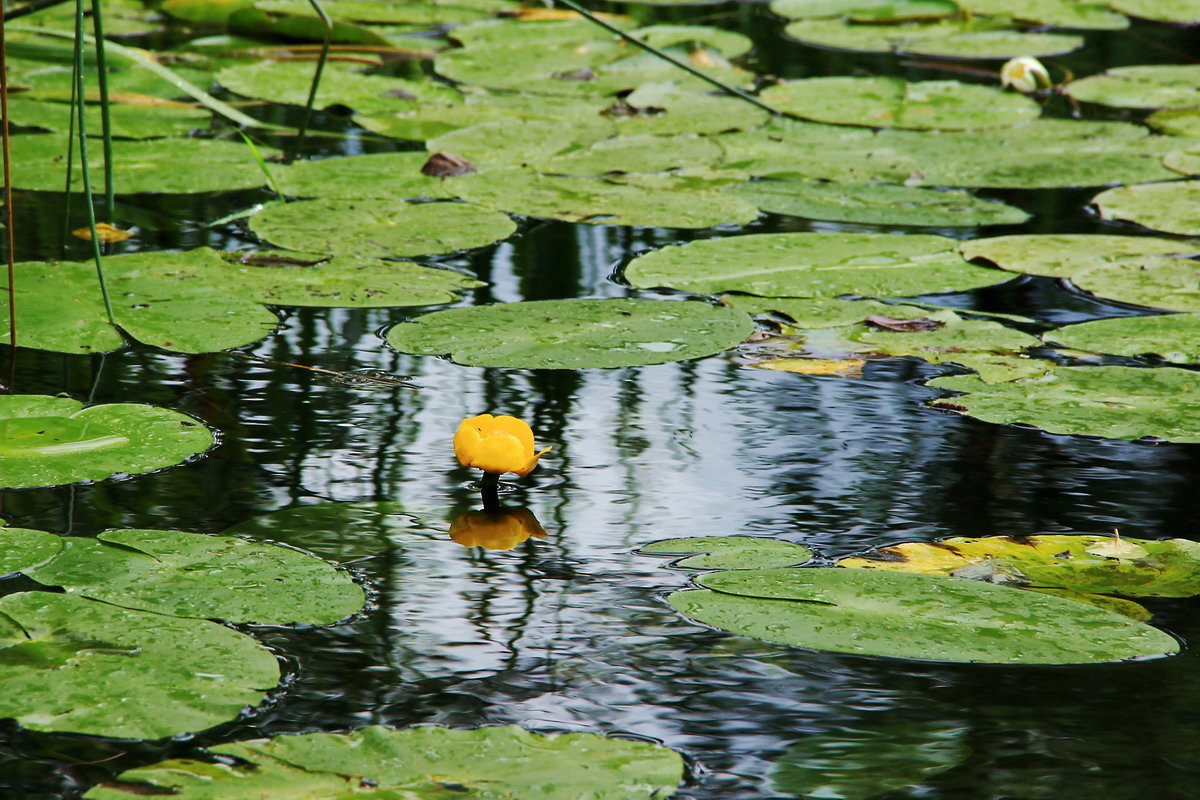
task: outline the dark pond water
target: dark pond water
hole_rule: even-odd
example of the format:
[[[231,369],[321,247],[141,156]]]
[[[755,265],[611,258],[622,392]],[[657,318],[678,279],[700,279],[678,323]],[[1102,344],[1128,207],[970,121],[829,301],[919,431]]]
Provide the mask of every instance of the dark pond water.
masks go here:
[[[450,439],[461,418],[485,411],[520,415],[554,451],[504,501],[532,508],[549,535],[506,552],[465,549],[444,536],[396,544],[351,564],[374,592],[370,613],[337,628],[256,631],[286,664],[288,679],[269,703],[239,720],[190,739],[146,745],[0,729],[0,795],[6,798],[70,798],[124,769],[231,739],[382,724],[519,724],[541,732],[588,731],[654,739],[685,753],[692,771],[682,798],[744,800],[784,797],[766,778],[787,747],[817,734],[850,741],[884,729],[950,730],[971,752],[964,764],[882,798],[1101,800],[1200,797],[1200,659],[1192,648],[1163,661],[1080,667],[1012,667],[944,664],[843,656],[768,644],[705,629],[681,619],[662,599],[689,576],[633,549],[672,536],[751,534],[805,543],[828,560],[892,542],[994,534],[1123,532],[1143,538],[1198,537],[1200,447],[1066,437],[956,417],[922,406],[936,392],[917,383],[938,370],[906,359],[872,364],[862,380],[805,377],[746,368],[725,356],[653,367],[571,372],[469,368],[389,351],[378,333],[421,310],[281,310],[279,334],[244,352],[263,358],[347,372],[373,370],[409,376],[417,388],[340,382],[313,371],[221,354],[187,357],[135,348],[100,358],[21,352],[17,388],[23,393],[66,393],[85,400],[153,402],[193,413],[222,432],[222,443],[204,459],[156,474],[92,485],[4,493],[4,517],[11,524],[85,536],[113,526],[216,532],[274,510],[333,501],[400,501],[414,514],[389,523],[434,531],[479,501],[451,450]],[[623,286],[619,268],[634,254],[685,238],[737,234],[735,229],[695,233],[526,221],[517,237],[490,249],[438,262],[489,282],[463,303],[594,296],[656,296]],[[664,20],[700,19],[754,34],[762,70],[787,76],[885,70],[915,77],[945,77],[944,72],[889,60],[812,50],[777,38],[778,23],[759,6],[711,6],[656,12]],[[119,216],[162,233],[141,248],[249,247],[254,241],[237,223],[213,230],[201,223],[266,197],[250,195],[127,199]],[[1129,313],[1039,279],[942,299],[967,308],[1017,312],[1059,323]],[[1081,56],[1058,61],[1084,74],[1104,65],[1181,60],[1189,35],[1141,24],[1128,33],[1095,35]],[[1039,215],[1026,231],[1110,231],[1082,211],[1088,192],[1007,192],[998,195]],[[54,256],[60,198],[22,193],[18,259]],[[1195,600],[1152,601],[1156,624],[1191,642],[1200,636]],[[745,230],[806,230],[818,224],[768,217]],[[380,148],[352,139],[319,141],[320,153]],[[346,553],[374,531],[346,530]],[[966,238],[978,230],[936,231]]]

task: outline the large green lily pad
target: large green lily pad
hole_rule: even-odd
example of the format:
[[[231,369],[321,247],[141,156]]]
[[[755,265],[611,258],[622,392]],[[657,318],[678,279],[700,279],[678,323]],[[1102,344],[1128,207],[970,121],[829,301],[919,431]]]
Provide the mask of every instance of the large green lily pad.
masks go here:
[[[1159,21],[1193,25],[1200,22],[1200,0],[1109,0],[1109,4],[1116,10],[1135,17]]]
[[[367,75],[333,67],[323,71],[314,107],[321,108],[336,104],[350,107],[362,112],[413,107],[422,103],[448,103],[457,100],[457,93],[445,85],[429,81],[415,81],[376,75]],[[224,87],[237,94],[283,104],[306,105],[315,69],[314,61],[282,61],[277,62],[260,62],[228,67],[217,73],[216,79]]]
[[[630,136],[619,136],[597,141],[585,149],[531,161],[531,165],[541,172],[558,175],[599,176],[611,173],[646,173],[687,168],[715,166],[723,157],[723,150],[712,138],[689,135],[663,136],[643,134]]]
[[[769,10],[783,17],[794,19],[837,17],[845,16],[858,20],[897,21],[907,19],[925,19],[949,16],[958,12],[958,6],[950,0],[772,0]]]
[[[597,112],[581,119],[560,119],[553,121],[523,118],[479,122],[429,140],[425,145],[430,152],[443,152],[466,158],[479,167],[512,167],[535,163],[552,157],[559,153],[570,153],[607,138],[616,132],[615,123]],[[472,106],[472,113],[477,114],[481,111]]]
[[[994,25],[978,26],[976,20],[961,22],[957,20],[895,24],[862,24],[853,19],[807,19],[789,24],[784,30],[787,36],[809,45],[865,52],[892,52],[948,58],[1003,59],[1019,56],[1050,56],[1074,51],[1083,45],[1082,36],[1037,32],[1026,32]]]
[[[685,134],[711,134],[731,130],[747,130],[763,124],[770,118],[768,112],[750,105],[743,100],[725,95],[682,90],[675,81],[643,84],[624,98],[622,103],[608,106],[605,111],[620,133],[626,135],[649,134],[662,135]]]
[[[678,611],[700,622],[738,634],[794,646],[854,654],[951,661],[1023,664],[1065,664],[1114,661],[1176,653],[1180,647],[1174,638],[1147,625],[1073,601],[971,580],[897,572],[843,569],[765,569],[701,574],[696,580],[706,589],[677,592],[667,598]]]
[[[955,240],[929,235],[788,233],[780,234],[754,234],[704,240],[661,249],[634,259],[625,269],[625,279],[638,288],[668,287],[706,294],[732,291],[779,297],[834,296],[844,294],[871,296],[910,295],[966,290],[1002,282],[1007,278],[1001,273],[967,264],[957,253]]]
[[[1167,109],[1156,111],[1145,119],[1146,124],[1158,131],[1173,136],[1200,138],[1200,108],[1186,108],[1184,109]]]
[[[453,196],[446,188],[446,179],[422,175],[421,168],[430,156],[424,152],[394,152],[296,162],[287,167],[273,167],[273,172],[281,191],[290,196],[321,198],[325,199],[388,198],[398,199],[441,198]]]
[[[1102,218],[1129,221],[1155,230],[1185,235],[1200,235],[1200,181],[1174,181],[1167,182],[1118,187],[1101,193],[1091,200],[1097,207]]]
[[[293,202],[267,208],[251,217],[250,227],[260,238],[287,249],[356,257],[382,258],[442,254],[485,246],[509,237],[517,228],[508,215],[467,203],[446,202],[410,203],[393,199],[353,200],[318,199]]]
[[[683,776],[683,759],[672,750],[649,742],[604,737],[580,732],[548,737],[513,726],[457,730],[428,725],[399,730],[375,726],[345,734],[313,733],[231,743],[209,748],[213,754],[234,758],[215,762],[176,760],[126,771],[115,782],[94,788],[84,796],[89,800],[126,800],[147,795],[165,794],[184,800],[286,800],[317,797],[448,798],[454,793],[492,800],[560,800],[585,797],[591,800],[650,800],[672,795]]]
[[[319,558],[289,548],[227,536],[214,536],[176,531],[131,529],[105,532],[94,539],[73,537],[65,540],[62,553],[46,565],[25,572],[43,584],[63,587],[67,592],[129,608],[173,616],[214,619],[238,623],[269,624],[331,624],[360,611],[364,601],[363,590],[345,573]]]
[[[756,181],[730,187],[725,191],[756,205],[763,211],[813,219],[872,224],[945,227],[1019,224],[1029,219],[1029,214],[1005,203],[983,200],[961,191],[887,185],[801,181]]]
[[[212,118],[212,112],[205,109],[178,107],[163,104],[141,105],[115,102],[110,104],[109,114],[113,137],[125,139],[150,139],[160,137],[185,135],[193,130],[207,128]],[[65,132],[69,129],[73,106],[65,102],[52,102],[47,99],[18,95],[8,99],[12,124],[55,132]],[[85,111],[88,134],[97,137],[102,135],[102,118],[99,106],[88,104]],[[89,147],[89,159],[92,147],[100,148],[98,141]]]
[[[207,450],[214,443],[211,431],[196,419],[171,410],[141,404],[107,404],[84,408],[82,404],[69,398],[32,395],[2,395],[0,399],[0,487],[52,486],[83,481],[99,481],[120,474],[137,474],[171,466]]]
[[[863,556],[839,560],[838,566],[964,577],[1023,587],[1064,589],[1078,592],[1122,595],[1128,597],[1189,597],[1200,593],[1200,544],[1185,539],[1153,540],[1122,538],[1120,542],[1132,556],[1104,556],[1106,545],[1115,553],[1123,552],[1113,537],[1090,535],[1033,535],[1021,537],[958,537],[936,542],[909,542],[881,548]]]
[[[1071,349],[1133,357],[1145,355],[1157,355],[1168,361],[1184,364],[1200,363],[1200,313],[1123,317],[1091,321],[1064,326],[1042,334],[1047,343]]]
[[[429,355],[448,354],[455,362],[466,365],[534,369],[604,368],[665,363],[701,357],[724,351],[745,339],[753,330],[753,322],[744,313],[703,303],[617,299],[585,299],[523,302],[451,309],[428,314],[391,328],[386,341],[399,351]]]
[[[967,394],[934,401],[935,406],[951,409],[988,422],[1009,424],[1021,423],[1059,434],[1090,435],[1118,439],[1153,437],[1175,442],[1200,442],[1200,373],[1171,367],[1149,369],[1118,366],[1098,367],[1059,367],[1041,377],[988,385],[974,376],[946,376],[929,381],[927,385]]]
[[[1189,108],[1197,105],[1200,91],[1200,64],[1117,67],[1098,75],[1071,82],[1066,87],[1067,93],[1076,100],[1126,108]]]
[[[1106,268],[1128,262],[1140,262],[1147,256],[1200,255],[1200,245],[1164,238],[1085,234],[1032,234],[995,237],[965,241],[960,246],[960,252],[969,260],[983,259],[1000,268],[1014,272],[1060,278],[1070,278],[1079,273],[1096,268]]]
[[[7,575],[37,566],[46,562],[58,554],[62,547],[63,538],[43,531],[19,528],[0,528],[0,575]]]
[[[112,145],[116,176],[115,187],[118,194],[151,193],[177,193],[181,194],[249,189],[263,186],[266,180],[249,147],[240,142],[187,138],[164,138],[145,141],[115,140]],[[23,134],[12,137],[12,181],[14,188],[44,191],[64,191],[67,137],[55,134]],[[104,162],[102,148],[94,145],[89,148],[89,160],[93,175],[93,187],[101,186]],[[77,156],[72,173],[72,191],[82,191],[82,170]],[[259,146],[259,152],[265,159],[277,155],[275,150]]]
[[[675,561],[672,566],[693,569],[741,569],[791,566],[806,563],[814,554],[809,548],[779,539],[745,536],[714,536],[667,539],[644,546],[636,552],[652,555],[679,555],[691,553],[697,554]]]
[[[953,81],[931,81],[911,83],[896,78],[876,77],[863,78],[829,77],[783,82],[762,92],[763,100],[779,109],[803,118],[829,123],[886,128],[937,129],[965,129],[1002,127],[1028,121],[1039,116],[1039,107],[1031,100],[1017,94],[1003,92],[993,87],[965,84]]]
[[[773,766],[770,777],[773,793],[800,798],[824,798],[828,800],[865,800],[910,787],[965,762],[971,753],[966,740],[969,728],[938,723],[874,724],[868,722],[810,735],[789,746]]]
[[[464,176],[455,180],[454,187],[461,198],[485,207],[527,216],[593,224],[699,229],[721,224],[745,224],[760,216],[757,208],[747,202],[710,190],[686,188],[686,179],[677,179],[684,188],[677,188],[675,179],[665,175],[665,186],[645,186],[602,179],[542,175],[530,170],[497,170],[485,174]]]
[[[1080,271],[1071,276],[1071,281],[1081,289],[1112,300],[1159,309],[1181,311],[1200,311],[1200,262],[1190,259],[1165,256],[1153,256]]]
[[[279,680],[279,665],[274,656],[252,638],[216,623],[134,611],[74,596],[44,592],[26,592],[0,598],[0,717],[12,718],[27,729],[135,739],[155,739],[203,730],[238,717],[247,706],[256,706]]]
[[[1039,25],[1079,29],[1118,30],[1128,27],[1129,22],[1124,16],[1109,9],[1105,4],[1092,2],[1088,0],[960,0],[961,8],[975,15],[985,15],[1001,18],[1006,17],[1027,25]]]
[[[281,510],[242,522],[227,530],[225,534],[286,543],[335,561],[347,561],[372,555],[406,543],[428,538],[428,531],[416,516],[403,504],[393,501],[353,503],[324,503]]]

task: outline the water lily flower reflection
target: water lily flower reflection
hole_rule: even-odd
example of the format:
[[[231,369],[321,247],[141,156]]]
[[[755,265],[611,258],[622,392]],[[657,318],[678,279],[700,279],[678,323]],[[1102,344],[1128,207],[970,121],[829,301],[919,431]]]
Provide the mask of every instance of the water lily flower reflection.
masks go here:
[[[511,472],[523,477],[535,468],[541,455],[549,451],[550,446],[535,454],[533,434],[528,424],[512,416],[493,416],[488,413],[462,420],[453,442],[456,456],[463,466],[481,469],[486,473],[498,475]]]
[[[462,512],[452,521],[449,533],[452,540],[465,547],[481,547],[492,550],[510,550],[532,537],[540,539],[546,538],[547,534],[531,511],[526,507],[502,508],[495,512],[478,511]]]

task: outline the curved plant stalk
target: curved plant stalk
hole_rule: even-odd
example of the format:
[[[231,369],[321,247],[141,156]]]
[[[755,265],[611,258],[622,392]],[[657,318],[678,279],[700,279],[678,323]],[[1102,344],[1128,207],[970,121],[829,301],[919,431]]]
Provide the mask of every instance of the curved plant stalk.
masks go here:
[[[660,58],[694,76],[720,89],[728,94],[751,104],[776,116],[783,116],[784,113],[767,104],[755,96],[727,84],[708,75],[663,51],[634,37],[617,27],[596,16],[572,0],[558,0],[563,4],[592,22],[617,35],[624,40]]]
[[[298,131],[298,136],[292,153],[298,152],[302,148],[311,116],[323,71],[327,61],[334,27],[332,21],[318,0],[309,0],[310,5],[314,8],[325,27],[325,35],[307,100],[304,113]]]
[[[150,51],[118,44],[109,40],[106,44],[106,53],[120,57],[138,67],[152,72],[201,104],[235,124],[247,127],[284,130],[284,126],[273,125],[250,117],[214,97],[157,62]],[[46,36],[70,38],[70,34],[63,32],[26,26],[10,26],[10,30],[25,32]],[[83,35],[83,41],[91,42],[94,37]]]
[[[285,196],[267,165],[256,145],[252,139],[242,131],[239,130],[238,133],[249,148],[258,166],[264,175],[268,184],[277,196],[280,202],[286,202]]]
[[[84,0],[76,0],[75,32],[76,36],[74,55],[73,78],[76,100],[74,109],[78,125],[79,152],[85,205],[87,213],[95,264],[103,301],[109,323],[116,327],[111,301],[107,288],[100,250],[100,238],[96,229],[94,202],[91,184],[87,145],[83,65],[83,55],[84,37],[83,32]]]
[[[15,287],[15,264],[14,219],[11,174],[10,130],[7,97],[8,93],[6,47],[4,32],[4,24],[0,21],[0,145],[2,145],[4,206],[9,316],[9,336],[10,358],[8,378],[6,389],[11,393],[14,389],[17,354],[17,333]],[[5,10],[4,0],[0,0],[0,13]]]
[[[97,81],[100,95],[104,164],[105,192],[107,221],[110,225],[115,224],[115,197],[111,123],[105,51],[105,41],[101,8],[102,4],[101,0],[92,0],[92,14],[97,63]]]

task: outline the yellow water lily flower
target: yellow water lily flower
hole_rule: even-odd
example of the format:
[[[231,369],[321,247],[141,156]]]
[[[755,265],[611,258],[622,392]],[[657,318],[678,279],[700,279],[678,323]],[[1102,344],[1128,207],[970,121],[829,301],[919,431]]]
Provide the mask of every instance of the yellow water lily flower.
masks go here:
[[[547,534],[531,511],[526,507],[502,509],[492,513],[481,511],[463,512],[456,517],[451,524],[449,532],[450,538],[464,547],[481,547],[491,550],[510,550],[532,537],[540,539],[546,538]]]
[[[486,473],[498,475],[511,472],[523,477],[535,468],[541,455],[549,451],[550,446],[535,454],[533,433],[528,424],[512,416],[482,415],[462,420],[453,441],[456,456],[463,466],[481,469]]]

